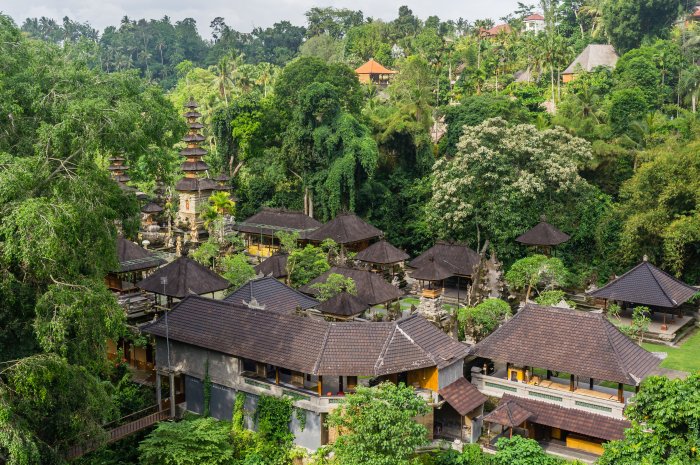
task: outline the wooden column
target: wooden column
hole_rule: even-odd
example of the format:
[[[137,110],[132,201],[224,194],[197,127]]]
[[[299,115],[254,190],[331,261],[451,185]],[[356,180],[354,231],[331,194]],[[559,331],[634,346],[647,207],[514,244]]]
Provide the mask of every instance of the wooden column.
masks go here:
[[[344,392],[343,379],[343,377],[341,376],[339,376],[339,392]]]
[[[570,377],[570,391],[573,392],[575,391],[575,379],[573,374],[571,374]]]
[[[176,414],[175,397],[175,390],[174,373],[170,371],[169,375],[170,399],[170,416],[171,418],[175,418]]]
[[[549,380],[550,380],[552,375],[552,371],[551,370],[547,370],[546,373],[546,379]]]
[[[620,403],[624,403],[624,394],[623,385],[622,383],[618,383],[618,400]]]
[[[161,411],[162,404],[161,387],[161,377],[160,373],[156,372],[156,388],[155,386],[156,392],[156,398],[158,406],[158,411]]]
[[[592,390],[593,390],[594,385],[594,381],[592,377],[591,377],[589,381],[589,389]]]
[[[317,386],[318,395],[320,398],[323,394],[322,380],[322,376],[319,375],[318,377]]]
[[[279,374],[279,367],[275,366],[275,383],[278,384],[279,384],[279,379],[280,381]]]

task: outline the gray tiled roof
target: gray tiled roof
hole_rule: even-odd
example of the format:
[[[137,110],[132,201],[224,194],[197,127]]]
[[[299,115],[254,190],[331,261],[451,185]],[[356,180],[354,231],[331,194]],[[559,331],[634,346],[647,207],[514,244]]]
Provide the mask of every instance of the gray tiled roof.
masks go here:
[[[262,208],[260,211],[242,222],[234,225],[234,229],[241,232],[252,234],[260,234],[270,236],[274,235],[278,231],[294,231],[299,232],[300,238],[304,238],[309,232],[314,230],[321,226],[320,222],[300,211],[294,211],[282,209],[268,208]]]
[[[700,290],[696,288],[686,284],[647,262],[644,261],[638,265],[600,289],[590,292],[590,296],[644,305],[673,308],[683,304]]]
[[[334,219],[333,219],[309,234],[307,238],[310,240],[320,242],[327,239],[331,239],[340,244],[348,244],[379,237],[383,235],[382,231],[366,222],[356,215],[351,213],[338,214]]]
[[[378,264],[393,264],[402,262],[408,259],[409,255],[394,246],[386,240],[380,240],[361,251],[356,255],[355,259],[364,262]]]
[[[300,288],[300,291],[312,295],[317,295],[318,291],[313,288],[313,285],[320,282],[325,282],[331,274],[340,274],[346,277],[353,279],[357,292],[357,296],[364,302],[372,306],[385,303],[400,298],[404,293],[399,289],[388,282],[379,274],[368,271],[342,267],[332,267],[332,268]]]
[[[256,273],[266,276],[271,276],[275,278],[283,278],[287,276],[287,264],[288,254],[278,252],[269,257],[259,264],[254,267]]]
[[[623,334],[602,315],[588,312],[528,304],[494,332],[471,349],[469,354],[499,361],[574,374],[600,380],[618,382],[630,385],[637,385],[661,362],[658,358],[638,345]]]
[[[582,52],[561,74],[575,74],[579,65],[584,72],[589,72],[598,67],[603,66],[614,68],[619,58],[612,45],[600,44],[589,44]]]
[[[222,300],[241,306],[247,306],[246,302],[250,303],[254,298],[259,305],[263,305],[265,309],[280,313],[294,313],[298,307],[303,310],[316,307],[320,303],[315,299],[310,297],[284,284],[272,277],[263,277],[263,278],[251,280],[244,284]]]
[[[122,273],[145,270],[157,267],[165,263],[165,261],[157,257],[151,252],[120,236],[116,240],[117,257],[119,264],[118,273]]]
[[[343,317],[349,317],[361,314],[370,307],[368,304],[364,302],[359,298],[346,292],[341,292],[325,301],[317,305],[316,309],[325,314]]]
[[[439,390],[439,394],[462,416],[466,415],[478,407],[484,404],[489,398],[483,394],[473,385],[462,376],[455,381],[447,386]]]
[[[224,353],[311,374],[326,375],[380,375],[433,366],[444,367],[465,357],[468,351],[467,346],[452,339],[418,314],[395,322],[330,322],[265,310],[248,309],[226,302],[190,295],[168,313],[169,339]],[[165,337],[164,318],[143,327],[143,332]]]

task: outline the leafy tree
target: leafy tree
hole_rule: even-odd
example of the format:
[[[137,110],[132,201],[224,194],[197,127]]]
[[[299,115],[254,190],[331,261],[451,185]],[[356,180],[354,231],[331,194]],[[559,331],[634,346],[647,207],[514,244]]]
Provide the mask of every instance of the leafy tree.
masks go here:
[[[310,41],[313,37],[326,35],[335,39],[344,37],[351,29],[362,25],[364,20],[364,16],[362,12],[358,10],[352,10],[344,8],[324,7],[314,7],[305,13],[307,20],[307,27],[306,34]]]
[[[601,465],[621,465],[662,463],[684,465],[697,464],[700,442],[700,433],[698,429],[700,414],[696,406],[700,400],[700,375],[694,374],[683,380],[657,376],[650,377],[643,381],[639,392],[624,412],[632,423],[632,427],[626,430],[624,439],[610,442],[604,445],[604,453],[597,462]]]
[[[354,280],[350,277],[346,277],[340,274],[335,273],[331,273],[327,278],[325,282],[320,282],[312,285],[311,287],[317,291],[317,298],[321,301],[325,301],[342,292],[346,292],[350,294],[356,295],[357,292]]]
[[[412,388],[402,384],[398,386],[390,383],[384,383],[372,388],[358,386],[356,393],[347,396],[342,404],[328,415],[328,425],[343,432],[336,441],[333,447],[338,460],[345,465],[405,465],[415,462],[414,456],[415,448],[427,443],[425,427],[415,422],[415,417],[427,414],[429,409],[424,400],[418,397]]]
[[[578,169],[591,158],[590,143],[570,135],[560,128],[539,131],[532,125],[509,126],[504,119],[493,118],[475,127],[465,126],[455,157],[439,159],[433,167],[432,198],[426,209],[430,226],[438,236],[452,239],[476,241],[477,248],[488,239],[504,261],[516,256],[514,240],[537,217],[546,212],[551,221],[566,223],[563,217],[576,210],[588,208],[598,200],[591,196],[592,189],[579,174]],[[570,220],[579,223],[581,215]]]
[[[608,0],[602,3],[602,20],[606,34],[618,52],[623,53],[639,46],[645,38],[652,38],[664,35],[668,29],[677,18],[680,11],[681,4],[680,0],[647,0],[643,1],[629,0]]]
[[[182,465],[198,465],[204,463],[215,465],[224,465],[233,464],[234,453],[230,433],[230,423],[209,418],[200,418],[175,422],[161,422],[139,446],[139,462],[145,465],[177,464]]]
[[[551,288],[563,285],[566,281],[568,272],[560,259],[541,255],[533,255],[514,262],[508,271],[505,276],[506,281],[510,287],[519,290],[526,290],[525,295],[525,302],[529,300],[533,287],[536,291],[538,287]]]
[[[464,325],[465,329],[465,334],[469,334],[475,343],[480,341],[490,334],[512,314],[510,307],[507,302],[496,298],[489,298],[474,307],[470,307],[460,308],[458,312],[458,321]]]
[[[497,451],[493,458],[494,464],[499,465],[555,465],[565,463],[563,460],[548,456],[536,441],[532,439],[527,439],[520,436],[515,436],[511,438],[502,437],[496,442]]]
[[[245,254],[241,253],[233,255],[228,255],[221,258],[219,265],[222,270],[223,277],[229,281],[233,287],[237,288],[244,284],[255,276],[254,268],[249,263]]]
[[[576,307],[575,301],[566,300],[566,295],[564,291],[560,290],[549,290],[540,293],[534,300],[537,304],[545,306],[554,306],[558,304],[562,301],[564,301],[572,308]]]
[[[326,253],[320,248],[308,244],[303,248],[295,249],[289,255],[287,262],[287,269],[289,284],[294,287],[300,287],[306,284],[313,279],[327,271],[330,267]]]

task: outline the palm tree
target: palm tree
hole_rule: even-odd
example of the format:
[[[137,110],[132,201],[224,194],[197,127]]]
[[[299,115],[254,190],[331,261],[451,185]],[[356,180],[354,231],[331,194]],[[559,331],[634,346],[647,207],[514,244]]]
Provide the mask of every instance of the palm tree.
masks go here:
[[[679,84],[679,93],[682,95],[685,102],[690,101],[692,112],[696,114],[698,97],[700,94],[700,66],[696,65],[690,68],[682,70],[680,75]]]

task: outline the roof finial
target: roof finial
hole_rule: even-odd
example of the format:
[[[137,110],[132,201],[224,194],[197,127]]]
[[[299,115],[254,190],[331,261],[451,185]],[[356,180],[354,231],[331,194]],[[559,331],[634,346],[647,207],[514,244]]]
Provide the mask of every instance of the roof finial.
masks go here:
[[[648,257],[645,253],[643,256],[643,260],[644,262],[648,262]]]

